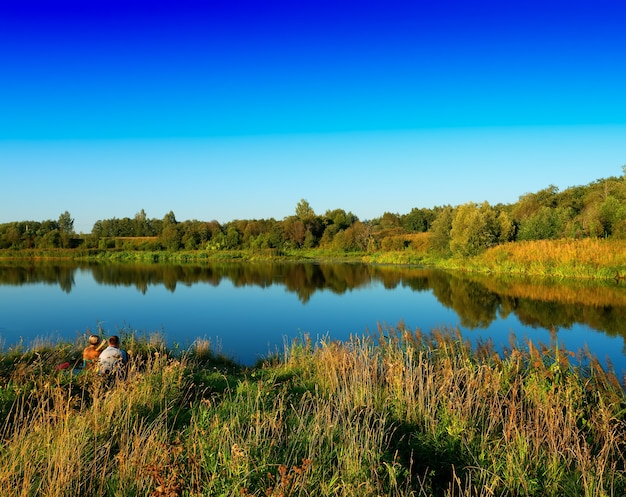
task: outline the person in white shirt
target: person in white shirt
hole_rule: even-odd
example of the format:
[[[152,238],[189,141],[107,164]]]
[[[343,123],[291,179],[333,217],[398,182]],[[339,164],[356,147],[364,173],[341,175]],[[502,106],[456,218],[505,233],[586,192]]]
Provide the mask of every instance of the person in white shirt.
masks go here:
[[[119,337],[114,335],[109,338],[108,343],[108,347],[102,351],[99,357],[99,373],[103,375],[113,373],[119,373],[123,370],[124,366],[128,361],[128,356],[126,351],[120,349],[119,341]]]

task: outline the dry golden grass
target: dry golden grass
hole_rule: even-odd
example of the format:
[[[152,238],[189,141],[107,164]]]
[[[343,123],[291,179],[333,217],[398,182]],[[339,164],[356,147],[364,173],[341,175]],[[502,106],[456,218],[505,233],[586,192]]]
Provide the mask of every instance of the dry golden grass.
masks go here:
[[[395,329],[379,329],[378,336],[356,337],[346,342],[293,342],[282,355],[248,371],[235,366],[219,370],[206,361],[205,342],[197,342],[203,357],[196,363],[192,352],[177,360],[162,350],[132,361],[127,379],[109,388],[96,376],[70,376],[24,368],[18,384],[13,380],[4,386],[18,392],[2,423],[0,454],[0,488],[6,496],[270,496],[513,496],[619,496],[626,492],[626,397],[619,383],[590,357],[579,370],[569,352],[530,343],[525,347],[511,345],[501,357],[486,343],[473,350],[454,329],[425,334],[408,330],[401,324]]]
[[[592,277],[602,271],[608,272],[609,276],[626,275],[626,240],[587,239],[573,240],[568,239],[515,242],[499,245],[490,249],[478,258],[487,265],[491,264],[495,267],[508,266],[512,269],[526,268],[524,272],[528,274],[544,274],[565,275],[569,274]]]

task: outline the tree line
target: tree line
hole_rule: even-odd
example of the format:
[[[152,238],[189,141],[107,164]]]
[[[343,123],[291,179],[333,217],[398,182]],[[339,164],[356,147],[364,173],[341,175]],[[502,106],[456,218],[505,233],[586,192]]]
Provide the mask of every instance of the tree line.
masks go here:
[[[294,214],[279,220],[273,218],[263,219],[234,220],[226,223],[194,220],[178,221],[171,210],[162,218],[150,218],[143,210],[131,217],[97,220],[89,234],[75,234],[74,221],[68,211],[63,212],[57,220],[11,222],[0,225],[0,249],[88,248],[138,250],[211,250],[264,249],[285,250],[319,248],[345,252],[364,252],[402,250],[410,246],[412,234],[429,232],[429,248],[445,255],[475,255],[497,244],[514,241],[571,238],[605,238],[626,239],[626,165],[623,176],[597,180],[587,185],[571,187],[561,191],[552,185],[535,193],[523,194],[516,203],[491,205],[487,202],[428,208],[414,208],[407,214],[386,213],[372,220],[361,220],[351,212],[340,209],[328,210],[322,215],[316,213],[307,200],[303,199],[296,205]]]

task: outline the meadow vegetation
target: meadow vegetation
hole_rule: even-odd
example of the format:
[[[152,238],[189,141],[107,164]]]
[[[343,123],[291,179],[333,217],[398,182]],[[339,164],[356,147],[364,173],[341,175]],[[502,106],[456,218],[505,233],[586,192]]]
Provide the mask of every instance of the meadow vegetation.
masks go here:
[[[587,353],[573,354],[550,344],[519,343],[513,338],[503,354],[496,354],[489,342],[471,348],[454,329],[435,330],[427,335],[400,325],[343,342],[311,343],[305,336],[286,345],[283,352],[259,362],[255,367],[242,367],[217,354],[206,341],[196,341],[188,350],[168,349],[159,335],[137,336],[131,331],[123,334],[123,345],[131,354],[128,376],[109,386],[99,376],[75,370],[56,370],[56,364],[78,361],[83,344],[45,343],[13,347],[0,356],[0,410],[1,414],[0,487],[7,496],[350,496],[620,496],[626,494],[626,395],[618,380]]]

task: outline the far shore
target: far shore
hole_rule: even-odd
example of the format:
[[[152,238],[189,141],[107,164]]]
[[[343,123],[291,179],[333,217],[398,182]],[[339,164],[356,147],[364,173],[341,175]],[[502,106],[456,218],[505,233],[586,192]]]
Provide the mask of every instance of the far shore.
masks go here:
[[[17,261],[24,260],[53,261],[68,260],[86,262],[152,263],[198,264],[212,262],[247,262],[276,261],[293,262],[308,261],[397,265],[413,265],[471,272],[541,277],[608,280],[620,281],[626,278],[626,240],[591,239],[573,240],[572,239],[511,242],[495,246],[473,257],[443,256],[429,250],[422,245],[414,246],[410,245],[403,250],[370,252],[345,252],[319,249],[265,250],[237,250],[149,251],[118,249],[0,249],[0,261]]]

